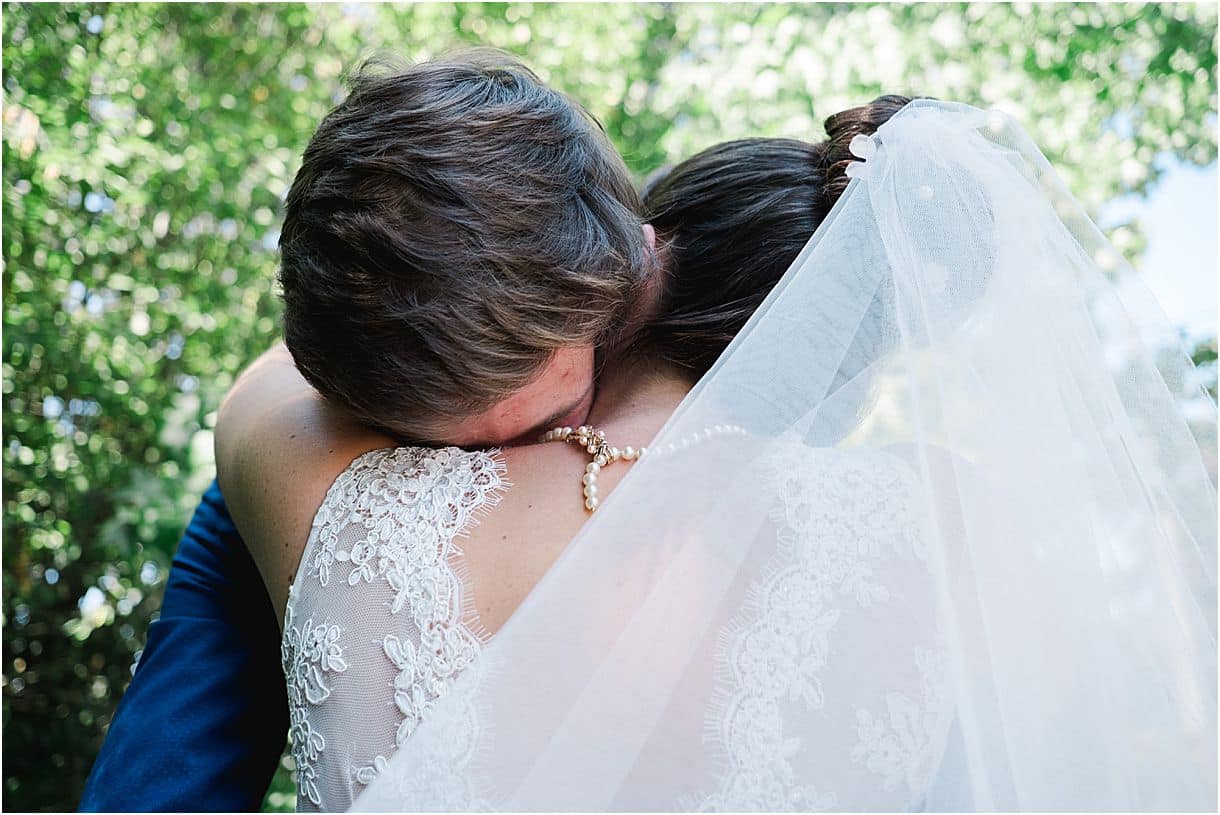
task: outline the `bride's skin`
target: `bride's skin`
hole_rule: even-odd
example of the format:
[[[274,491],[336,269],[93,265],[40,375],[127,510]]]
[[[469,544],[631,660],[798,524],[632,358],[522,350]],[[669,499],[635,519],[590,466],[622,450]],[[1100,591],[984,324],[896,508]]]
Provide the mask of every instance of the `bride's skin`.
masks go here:
[[[333,481],[355,458],[370,450],[396,446],[392,439],[359,424],[325,402],[302,378],[282,344],[265,354],[244,373],[221,406],[216,438],[218,478],[231,514],[261,572],[281,624],[288,595],[316,513]],[[461,543],[482,625],[494,634],[589,517],[583,503],[581,478],[590,457],[581,449],[561,442],[508,446],[501,451],[511,488],[505,491],[501,503],[471,528]],[[603,372],[588,419],[617,447],[646,446],[693,385],[688,375],[665,363],[639,358],[619,362]],[[633,465],[622,461],[606,468],[598,479],[603,501]]]

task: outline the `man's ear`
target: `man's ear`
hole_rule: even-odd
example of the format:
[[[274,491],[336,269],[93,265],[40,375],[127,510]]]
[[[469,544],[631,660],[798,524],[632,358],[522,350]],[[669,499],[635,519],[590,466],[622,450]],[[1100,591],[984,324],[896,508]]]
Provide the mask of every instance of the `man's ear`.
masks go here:
[[[651,261],[641,294],[633,313],[633,321],[638,325],[655,317],[660,307],[665,288],[666,271],[663,253],[658,245],[656,231],[652,224],[644,223],[642,227]]]
[[[645,282],[646,288],[651,291],[653,299],[659,295],[658,290],[664,277],[664,259],[658,245],[658,241],[655,228],[650,223],[642,223],[642,229],[646,243],[650,261],[647,278]]]
[[[613,358],[623,350],[645,323],[655,317],[660,308],[663,295],[666,287],[665,283],[667,274],[662,249],[658,245],[656,231],[652,224],[645,223],[641,225],[650,261],[647,266],[634,300],[631,304],[621,329],[603,350],[607,358]]]

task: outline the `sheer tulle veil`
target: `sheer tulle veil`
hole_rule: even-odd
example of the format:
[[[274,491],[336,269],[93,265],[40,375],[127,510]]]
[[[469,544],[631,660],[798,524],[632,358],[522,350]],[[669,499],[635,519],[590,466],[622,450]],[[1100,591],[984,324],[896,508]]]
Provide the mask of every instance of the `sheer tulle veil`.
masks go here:
[[[853,182],[763,306],[680,407],[651,447],[487,648],[482,661],[449,689],[358,800],[357,809],[660,810],[1214,810],[1216,806],[1216,494],[1205,463],[1215,453],[1215,406],[1193,380],[1176,334],[1115,249],[1108,244],[1016,122],[999,113],[920,99],[854,146]],[[1205,415],[1195,428],[1186,419],[1201,404]]]

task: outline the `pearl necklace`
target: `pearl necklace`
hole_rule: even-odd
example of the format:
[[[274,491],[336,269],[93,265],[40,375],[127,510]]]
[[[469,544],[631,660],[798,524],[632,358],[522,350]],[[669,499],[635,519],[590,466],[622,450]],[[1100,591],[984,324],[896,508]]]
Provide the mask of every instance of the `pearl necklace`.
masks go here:
[[[603,431],[588,425],[583,425],[575,429],[568,427],[558,427],[546,432],[541,438],[541,442],[558,441],[580,445],[592,458],[582,478],[585,509],[590,513],[595,512],[599,505],[597,481],[601,469],[616,461],[636,461],[649,450],[645,446],[638,449],[628,446],[620,449],[609,444]],[[727,434],[746,435],[745,429],[739,426],[718,424],[699,432],[693,433],[670,444],[658,452],[675,452],[680,449],[687,449],[693,444],[716,435]]]

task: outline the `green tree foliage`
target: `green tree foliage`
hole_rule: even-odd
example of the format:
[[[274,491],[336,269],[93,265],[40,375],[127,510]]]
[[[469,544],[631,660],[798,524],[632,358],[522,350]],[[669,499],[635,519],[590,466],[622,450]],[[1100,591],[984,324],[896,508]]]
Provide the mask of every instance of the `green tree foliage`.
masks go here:
[[[550,82],[587,104],[640,175],[722,139],[757,134],[820,138],[822,118],[884,92],[916,93],[1004,108],[1019,116],[1091,211],[1118,194],[1141,193],[1155,178],[1162,153],[1201,165],[1216,160],[1216,9],[1214,5],[541,5],[497,3],[465,5],[6,5],[3,28],[3,207],[4,794],[9,809],[72,809],[156,611],[177,537],[213,470],[210,433],[218,402],[239,370],[278,336],[278,306],[273,284],[282,200],[313,127],[343,92],[342,74],[361,56],[386,48],[414,60],[461,44],[486,43],[521,54]],[[1141,249],[1137,224],[1124,224],[1110,235],[1130,257]],[[290,804],[291,782],[284,774],[267,802],[274,808]],[[1199,351],[1200,362],[1215,361],[1214,343]]]

